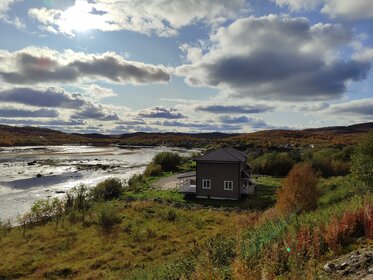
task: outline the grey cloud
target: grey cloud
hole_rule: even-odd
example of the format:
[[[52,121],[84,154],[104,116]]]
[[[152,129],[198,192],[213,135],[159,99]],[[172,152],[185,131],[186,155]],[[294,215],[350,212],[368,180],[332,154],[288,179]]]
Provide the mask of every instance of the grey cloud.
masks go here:
[[[15,119],[11,119],[1,118],[0,121],[1,124],[5,124],[24,125],[32,125],[52,127],[53,126],[78,126],[85,125],[85,122],[81,120],[71,120],[67,121],[61,120],[41,121],[28,119],[23,120]]]
[[[259,99],[289,100],[293,101],[318,100],[327,100],[341,97],[346,90],[347,82],[365,80],[372,64],[368,61],[350,59],[346,60],[332,58],[331,54],[337,53],[339,47],[346,45],[353,40],[352,31],[339,25],[319,24],[311,26],[305,18],[291,18],[287,16],[280,16],[270,15],[265,17],[257,18],[252,17],[240,19],[225,28],[221,28],[210,37],[213,45],[202,58],[177,68],[175,73],[181,76],[185,76],[185,80],[189,85],[197,87],[206,86],[217,88],[231,96],[240,97],[251,97]]]
[[[10,66],[4,69],[0,67],[0,76],[5,82],[13,84],[31,84],[55,82],[63,82],[61,83],[74,82],[84,78],[97,79],[106,79],[113,82],[140,84],[165,82],[169,82],[170,78],[170,73],[164,66],[160,66],[129,61],[114,53],[106,53],[99,55],[75,53],[71,51],[63,53],[59,53],[48,49],[41,49],[24,49],[14,53],[8,53],[2,57]]]
[[[271,111],[275,108],[274,107],[265,105],[257,105],[253,106],[249,105],[244,105],[240,106],[236,105],[209,105],[205,106],[197,106],[196,109],[198,111],[202,111],[212,113],[225,114],[229,113],[234,114],[239,114],[246,113],[253,114],[262,113],[266,112]]]
[[[160,107],[155,107],[147,109],[143,111],[138,114],[140,117],[147,118],[154,118],[173,119],[178,119],[185,118],[185,116],[177,112],[177,110],[170,108],[161,107],[159,106]]]
[[[114,112],[100,104],[93,104],[92,102],[85,99],[79,94],[73,94],[65,92],[63,89],[57,88],[38,89],[22,88],[14,88],[0,91],[0,101],[11,103],[15,103],[40,107],[74,109],[75,113],[71,116],[75,119],[93,119],[105,121],[115,121],[119,120],[118,115]]]
[[[137,119],[124,120],[116,123],[116,124],[125,126],[128,125],[141,125],[145,124],[145,121],[141,119],[137,118]]]
[[[117,113],[113,112],[106,112],[108,111],[104,109],[104,107],[99,105],[99,106],[90,105],[85,107],[81,110],[72,115],[73,120],[74,119],[92,119],[104,121],[114,121],[119,120]]]
[[[197,129],[201,131],[237,131],[241,129],[241,126],[239,125],[224,124],[220,125],[215,124],[201,123],[186,122],[174,121],[165,121],[161,122],[157,122],[156,124],[169,127],[182,127],[186,128]]]
[[[15,109],[0,108],[0,117],[5,118],[31,118],[29,117],[38,118],[51,118],[58,117],[59,113],[55,110],[42,109],[36,110]]]
[[[370,99],[366,99],[356,100],[344,103],[334,104],[330,106],[330,107],[326,112],[334,114],[341,114],[358,115],[373,116],[373,98],[368,98]]]
[[[227,124],[244,124],[248,125],[253,128],[267,128],[269,127],[267,123],[264,120],[252,118],[245,116],[232,117],[227,115],[225,116],[221,116],[220,119],[221,122]]]
[[[15,103],[28,105],[40,107],[45,107],[74,108],[79,108],[87,103],[83,100],[81,96],[77,94],[68,94],[62,89],[52,87],[45,89],[18,88],[16,88],[1,90],[0,93],[0,101],[5,102]]]

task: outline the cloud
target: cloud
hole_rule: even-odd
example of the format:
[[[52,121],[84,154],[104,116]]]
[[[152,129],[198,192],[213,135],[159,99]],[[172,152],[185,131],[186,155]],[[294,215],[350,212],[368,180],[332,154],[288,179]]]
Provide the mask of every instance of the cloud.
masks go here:
[[[227,115],[220,117],[220,121],[225,124],[244,124],[248,125],[252,128],[256,128],[254,129],[261,128],[265,128],[269,127],[267,123],[263,120],[249,117],[245,116],[232,117]]]
[[[203,22],[212,25],[224,22],[229,18],[232,18],[244,10],[247,5],[244,0],[207,0],[203,1],[185,0],[141,0],[137,1],[129,0],[97,0],[93,1],[83,0],[77,0],[74,5],[65,10],[41,8],[34,8],[29,10],[29,16],[35,19],[43,26],[45,30],[50,29],[73,37],[75,32],[90,29],[94,29],[104,31],[110,31],[127,30],[141,33],[149,35],[154,34],[166,37],[175,36],[180,28],[190,25],[196,22]]]
[[[23,0],[1,0],[0,3],[0,21],[13,25],[17,28],[20,29],[25,29],[25,27],[26,27],[24,23],[19,17],[15,16],[9,16],[9,11],[11,10],[11,6],[17,2],[21,2]]]
[[[322,13],[326,14],[333,18],[337,17],[352,20],[369,19],[373,18],[373,0],[356,0],[352,1],[342,0],[274,0],[278,6],[288,6],[290,10],[294,11],[305,10],[310,10],[315,9],[320,7]]]
[[[0,50],[0,59],[2,63],[0,66],[0,76],[4,82],[12,84],[31,84],[57,82],[66,83],[76,82],[80,79],[91,80],[99,79],[119,83],[141,84],[154,83],[164,83],[169,82],[171,75],[166,67],[125,60],[122,56],[112,52],[108,52],[101,54],[92,54],[75,52],[71,50],[60,52],[46,48],[30,47],[14,52],[9,52],[5,50]]]
[[[104,121],[114,121],[119,120],[117,113],[113,112],[111,112],[106,109],[101,105],[97,105],[89,104],[90,105],[86,106],[81,110],[72,115],[73,120],[74,119],[92,119]]]
[[[0,118],[0,123],[2,124],[15,125],[33,125],[46,127],[61,126],[81,126],[86,124],[84,121],[80,120],[71,120],[67,121],[63,120],[56,119],[58,120],[43,121],[28,119],[23,120],[15,119],[10,119]]]
[[[21,88],[16,88],[6,89],[0,90],[0,101],[4,102],[21,104],[39,107],[77,109],[88,103],[84,100],[81,95],[77,94],[70,94],[66,93],[63,89],[52,87],[46,88],[34,89],[23,87]]]
[[[70,109],[74,111],[72,118],[75,119],[93,119],[105,121],[110,121],[119,120],[117,113],[113,112],[109,107],[94,103],[86,99],[81,95],[77,93],[69,93],[62,89],[54,87],[46,88],[33,89],[22,87],[24,88],[16,88],[0,90],[0,101],[2,102],[20,104],[37,107],[55,108],[62,109]]]
[[[187,122],[173,121],[165,121],[157,122],[156,124],[163,126],[170,127],[178,127],[187,128],[191,131],[221,131],[238,131],[241,129],[241,125],[221,124],[213,124],[197,122]]]
[[[178,113],[176,109],[171,108],[167,108],[159,106],[158,107],[154,107],[152,108],[146,109],[138,113],[139,118],[140,117],[147,118],[154,118],[173,119],[178,119],[185,118],[185,116],[180,113]]]
[[[373,98],[367,98],[365,99],[355,100],[343,103],[334,104],[330,106],[331,107],[325,111],[329,114],[348,115],[373,116]]]
[[[345,92],[348,81],[357,81],[365,79],[371,66],[369,61],[351,59],[347,60],[339,59],[336,55],[340,47],[344,46],[352,41],[353,37],[352,31],[340,25],[324,24],[319,23],[311,26],[305,18],[291,18],[287,16],[268,15],[260,18],[251,17],[239,19],[227,27],[222,27],[210,37],[212,45],[199,60],[194,61],[176,68],[176,75],[185,76],[185,82],[191,86],[198,87],[208,86],[219,89],[227,95],[238,98],[249,97],[260,99],[294,101],[338,99]]]
[[[81,89],[90,97],[96,100],[98,100],[105,99],[105,98],[118,96],[118,94],[114,92],[111,88],[105,88],[95,84],[88,84],[90,85],[85,85],[81,86]]]
[[[0,3],[0,19],[2,19],[6,17],[7,13],[9,10],[11,5],[15,3],[16,1],[20,1],[18,0],[1,0]]]
[[[211,105],[201,106],[201,105],[196,107],[196,111],[202,111],[211,113],[226,114],[228,113],[233,114],[239,114],[246,113],[253,114],[262,113],[266,112],[271,111],[275,108],[267,105],[261,105],[259,104],[254,106],[248,105]]]
[[[5,118],[51,118],[58,117],[59,113],[55,110],[42,109],[36,110],[31,110],[12,108],[13,109],[7,108],[0,108],[0,117]]]

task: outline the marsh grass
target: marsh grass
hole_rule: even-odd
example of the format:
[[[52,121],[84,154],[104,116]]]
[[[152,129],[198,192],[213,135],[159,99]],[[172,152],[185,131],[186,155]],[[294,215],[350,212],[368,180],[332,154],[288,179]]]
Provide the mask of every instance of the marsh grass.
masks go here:
[[[166,266],[174,260],[187,256],[193,248],[197,247],[208,239],[222,233],[231,234],[235,232],[239,219],[243,218],[244,214],[234,213],[222,213],[217,211],[177,209],[169,206],[147,201],[139,201],[128,203],[121,201],[102,202],[109,206],[121,220],[111,227],[110,234],[104,234],[99,220],[100,212],[94,207],[87,211],[86,220],[86,226],[82,227],[79,223],[72,223],[67,219],[62,220],[57,230],[53,221],[29,228],[25,237],[22,237],[22,228],[15,228],[0,240],[0,249],[2,257],[0,264],[0,279],[11,279],[16,278],[31,279],[41,279],[47,276],[54,276],[66,273],[71,277],[84,278],[100,278],[104,277],[116,279],[127,278],[131,271],[144,269],[144,267]]]

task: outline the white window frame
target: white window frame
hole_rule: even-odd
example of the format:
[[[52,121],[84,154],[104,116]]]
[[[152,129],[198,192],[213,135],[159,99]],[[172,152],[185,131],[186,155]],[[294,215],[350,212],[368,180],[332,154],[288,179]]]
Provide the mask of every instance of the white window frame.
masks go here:
[[[224,181],[224,190],[227,191],[233,191],[233,181]]]
[[[202,179],[202,189],[211,189],[211,179]],[[205,183],[207,183],[208,187],[205,187]]]

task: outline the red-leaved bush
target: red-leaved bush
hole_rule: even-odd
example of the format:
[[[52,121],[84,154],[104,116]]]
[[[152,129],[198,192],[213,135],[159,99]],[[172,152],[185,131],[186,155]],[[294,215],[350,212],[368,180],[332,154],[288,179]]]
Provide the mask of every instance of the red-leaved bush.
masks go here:
[[[331,250],[335,251],[339,251],[343,245],[348,244],[353,237],[357,237],[364,236],[368,238],[372,238],[373,233],[372,222],[372,205],[368,205],[361,209],[355,212],[345,212],[340,219],[334,217],[329,225],[325,229],[324,234],[324,238],[326,243]]]

